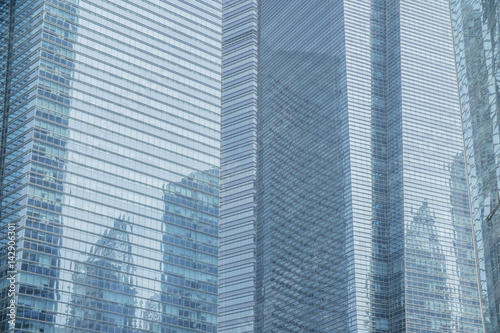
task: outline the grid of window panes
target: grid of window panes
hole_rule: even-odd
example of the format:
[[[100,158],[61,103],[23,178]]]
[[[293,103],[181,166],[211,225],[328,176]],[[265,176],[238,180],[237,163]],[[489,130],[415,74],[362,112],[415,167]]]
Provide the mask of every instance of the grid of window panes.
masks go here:
[[[388,271],[389,263],[389,201],[388,180],[390,172],[387,152],[391,139],[387,129],[388,123],[388,96],[387,52],[390,42],[386,38],[394,32],[389,29],[391,2],[373,0],[346,3],[344,7],[345,29],[348,110],[349,118],[350,173],[352,206],[352,215],[351,219],[353,255],[352,254],[353,277],[351,281],[353,291],[353,296],[349,303],[349,310],[356,318],[356,323],[350,327],[350,331],[388,332],[391,306],[389,291],[390,276]]]
[[[255,204],[256,159],[257,61],[257,0],[223,0],[223,74],[222,119],[221,192],[219,307],[219,332],[254,332],[255,262]]]
[[[498,149],[500,133],[499,116],[499,93],[500,81],[498,77],[500,42],[500,7],[497,1],[451,0],[451,8],[462,115],[472,212],[477,248],[478,264],[483,313],[486,332],[500,332],[500,221],[499,178],[500,153]]]
[[[342,3],[337,1],[262,1],[260,8],[258,132],[257,233],[257,281],[256,318],[257,332],[347,332],[350,325],[348,300],[351,296],[349,280],[349,260],[352,255],[350,244],[350,227],[344,218],[348,210],[349,193],[347,159],[347,116],[346,111]]]
[[[415,331],[438,332],[482,332],[464,159],[449,13],[447,1],[408,2],[372,0],[338,2],[323,1],[293,2],[268,1],[260,3],[258,127],[256,331],[260,332],[279,331],[343,331],[398,332]]]
[[[166,184],[164,194],[165,206],[164,223],[162,227],[163,241],[162,283],[159,303],[156,298],[149,304],[158,306],[157,311],[161,312],[160,320],[155,319],[155,314],[151,306],[148,306],[149,314],[152,323],[149,329],[155,332],[161,332],[175,329],[175,325],[180,326],[182,322],[187,320],[182,315],[189,316],[189,325],[197,331],[210,332],[216,332],[218,257],[218,249],[217,245],[219,202],[219,170],[207,170],[206,173],[197,172],[183,178],[181,182]],[[192,309],[203,310],[194,312]]]
[[[418,331],[439,332],[450,330],[461,332],[482,332],[478,298],[471,223],[467,196],[459,113],[448,7],[445,1],[407,2],[370,0],[345,3],[346,49],[353,219],[355,290],[357,318],[357,329],[381,332],[395,332]],[[371,146],[366,143],[371,135]],[[381,25],[385,19],[385,32]]]
[[[9,221],[17,224],[17,303],[16,332],[156,332],[216,332],[219,162],[220,154],[221,2],[214,1],[113,0],[32,0],[13,3],[11,10],[2,3],[2,15],[9,18],[10,41],[2,51],[2,67],[7,79],[2,132],[2,181],[1,214],[3,231]],[[1,331],[11,329],[3,316]],[[2,251],[2,271],[5,275],[6,256]],[[3,274],[1,282],[4,289],[7,282]],[[7,295],[2,292],[2,302],[8,301]]]
[[[441,332],[445,331],[468,332],[483,332],[481,321],[471,218],[466,190],[467,184],[464,173],[463,143],[449,7],[448,1],[432,0],[423,2],[417,1],[413,2],[401,1],[399,5],[399,46],[400,94],[389,96],[399,101],[399,111],[401,131],[401,151],[399,160],[401,171],[403,199],[400,212],[402,216],[390,221],[391,225],[404,223],[405,244],[403,258],[404,284],[400,294],[404,299],[405,323],[400,328],[393,327],[392,332],[416,331]]]

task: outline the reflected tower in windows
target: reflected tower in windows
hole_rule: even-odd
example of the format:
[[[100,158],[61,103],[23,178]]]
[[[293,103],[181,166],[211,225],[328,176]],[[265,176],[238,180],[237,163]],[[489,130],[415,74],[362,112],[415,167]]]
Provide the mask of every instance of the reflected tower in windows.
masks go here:
[[[224,0],[223,5],[223,68],[221,181],[220,332],[482,332],[473,238],[467,194],[463,143],[448,0],[413,1],[363,0],[262,1]]]
[[[486,332],[500,332],[500,202],[499,198],[500,182],[500,126],[499,122],[500,110],[500,79],[498,73],[500,66],[500,7],[497,1],[451,0],[451,11],[462,116],[471,204],[475,236],[477,244],[477,254],[482,304]]]
[[[219,179],[219,169],[212,169],[203,173],[199,172],[191,174],[180,182],[166,184],[164,188],[165,211],[162,229],[163,237],[162,249],[164,258],[161,271],[161,282],[162,317],[159,331],[164,332],[174,331],[181,321],[186,326],[197,331],[212,332],[217,331],[218,253]]]
[[[181,270],[180,254],[174,251],[175,264],[165,246],[165,236],[178,237],[182,230],[183,242],[192,241],[183,228],[165,230],[166,199],[165,184],[177,184],[197,174],[181,190],[200,194],[188,200],[182,196],[178,215],[189,210],[191,224],[204,223],[205,214],[211,214],[212,231],[210,240],[217,248],[218,204],[218,170],[220,164],[221,34],[222,4],[217,0],[190,1],[68,0],[26,0],[0,2],[0,126],[1,130],[0,181],[0,332],[150,332],[163,327],[163,332],[216,332],[217,274],[214,267],[207,273],[203,265]],[[14,325],[7,322],[7,232],[9,223],[15,224],[17,241],[16,270],[16,290],[17,314]],[[188,281],[193,287],[192,293],[165,287],[173,274],[179,283]],[[210,284],[208,305],[200,305],[198,288]],[[178,297],[181,291],[183,304],[173,306],[171,300]]]

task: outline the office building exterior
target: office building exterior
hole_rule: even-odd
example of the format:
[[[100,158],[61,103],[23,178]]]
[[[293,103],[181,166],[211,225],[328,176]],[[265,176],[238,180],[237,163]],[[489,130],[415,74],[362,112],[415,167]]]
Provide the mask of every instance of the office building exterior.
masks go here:
[[[223,75],[222,116],[219,332],[483,332],[458,95],[449,2],[445,0],[389,1],[382,0],[306,1],[288,1],[224,0],[223,5]]]
[[[221,218],[219,270],[219,332],[254,332],[256,282],[255,278],[256,258],[256,176],[257,158],[256,154],[257,116],[257,103],[258,9],[258,0],[232,1],[223,0],[223,68],[222,103],[224,112],[222,116],[223,128],[221,146]]]
[[[135,332],[217,332],[217,319],[221,62],[221,28],[222,6],[220,1],[148,0],[140,1],[60,0],[1,1],[0,8],[0,79],[1,175],[0,332]],[[14,266],[9,268],[8,237],[9,225],[15,225],[17,250]],[[8,296],[10,271],[15,270],[15,297]],[[11,322],[7,307],[13,299],[16,303],[15,320]]]
[[[499,93],[500,81],[498,77],[500,38],[500,8],[497,1],[452,0],[450,4],[456,54],[456,62],[460,95],[466,156],[473,222],[476,241],[482,306],[486,332],[500,332],[500,227],[499,192],[500,126],[498,122],[500,109],[499,102]]]

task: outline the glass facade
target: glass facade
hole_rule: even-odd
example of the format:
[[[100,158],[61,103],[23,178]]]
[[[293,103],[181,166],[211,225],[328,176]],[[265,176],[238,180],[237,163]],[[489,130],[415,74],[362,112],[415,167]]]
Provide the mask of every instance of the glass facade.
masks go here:
[[[257,34],[258,0],[223,0],[223,71],[222,114],[221,193],[220,261],[219,290],[219,332],[233,333],[238,332],[254,332],[254,311],[256,262],[255,257],[256,245],[255,241],[256,233],[256,167],[257,95],[257,58],[258,46]]]
[[[467,192],[463,142],[448,0],[410,1],[364,0],[259,1],[228,1],[224,1],[224,19],[222,157],[222,211],[229,209],[235,218],[221,220],[222,239],[221,256],[221,286],[221,330],[234,332],[483,332],[470,209]],[[231,182],[249,182],[245,192],[229,191]],[[246,319],[240,321],[239,313],[254,317],[254,326]]]
[[[1,125],[0,286],[0,332],[148,332],[177,333],[217,331],[218,255],[222,6],[221,1],[147,0],[27,0],[23,1],[2,1],[0,5],[0,56]],[[7,322],[8,282],[7,232],[9,223],[15,225],[17,242],[15,265],[17,316],[14,324]]]
[[[463,127],[473,221],[477,248],[477,254],[482,304],[486,332],[500,332],[500,210],[498,210],[500,203],[499,195],[500,185],[500,126],[499,122],[500,110],[500,80],[497,69],[500,68],[500,7],[498,1],[488,0],[484,1],[474,0],[451,0],[451,9],[462,115]]]
[[[303,2],[262,1],[260,7],[258,138],[257,223],[257,277],[256,316],[257,332],[283,331],[288,332],[347,332],[349,311],[349,238],[350,228],[344,219],[349,199],[348,172],[343,166],[347,158],[347,106],[344,93],[346,79],[342,64],[342,38],[343,22],[340,2],[318,0]]]

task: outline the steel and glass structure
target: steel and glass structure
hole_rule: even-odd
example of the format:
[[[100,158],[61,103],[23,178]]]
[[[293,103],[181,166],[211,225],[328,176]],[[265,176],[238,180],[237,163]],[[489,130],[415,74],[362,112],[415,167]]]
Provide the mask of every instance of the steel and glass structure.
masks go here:
[[[499,191],[500,187],[500,125],[498,121],[500,114],[500,80],[498,76],[500,44],[500,8],[497,1],[453,0],[450,3],[456,55],[456,62],[459,86],[469,183],[474,230],[477,243],[477,252],[481,294],[486,332],[500,332],[500,209]]]
[[[256,247],[255,241],[256,233],[256,169],[257,158],[256,154],[257,116],[257,66],[258,44],[257,35],[258,0],[245,0],[229,1],[223,0],[223,82],[222,103],[223,107],[222,120],[224,127],[222,134],[221,169],[221,211],[219,285],[219,332],[252,332],[255,326],[254,321],[255,312],[254,307],[256,281],[255,277],[256,261],[255,255]]]
[[[392,1],[386,0],[350,0],[336,1],[224,0],[223,5],[223,74],[221,187],[220,332],[483,332],[472,227],[468,194],[449,5],[447,0]]]
[[[0,240],[0,332],[149,332],[217,332],[218,251],[222,5],[218,0],[185,1],[181,0],[44,0],[10,1],[0,2],[0,87],[1,169]],[[17,244],[15,263],[16,323],[7,322],[8,284],[7,232],[9,224],[15,225]]]

